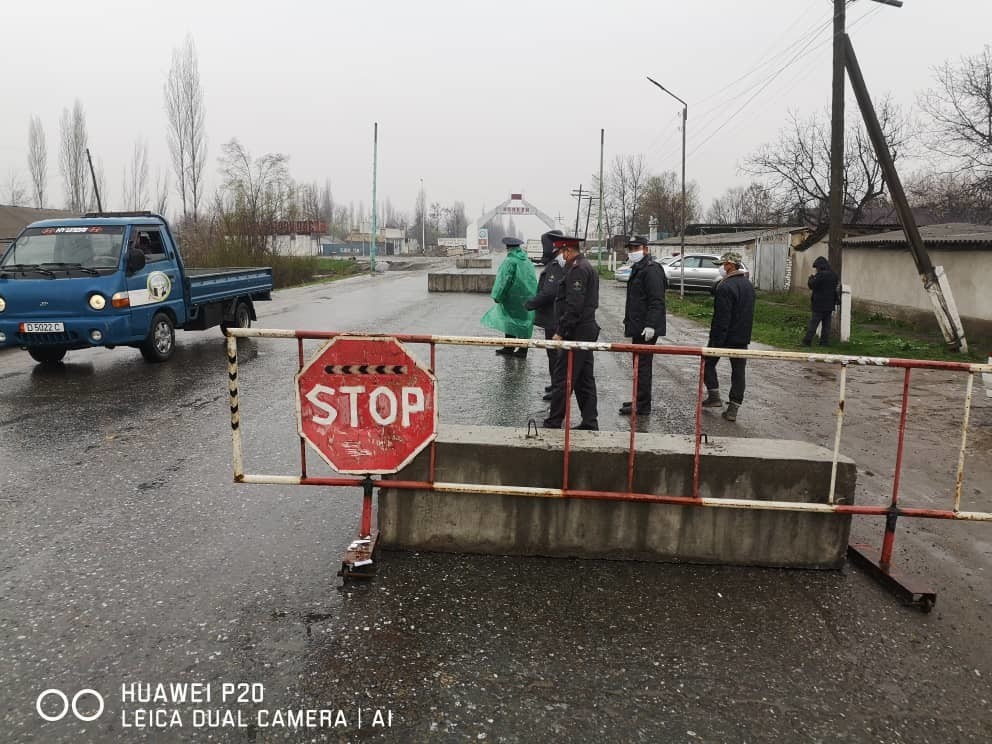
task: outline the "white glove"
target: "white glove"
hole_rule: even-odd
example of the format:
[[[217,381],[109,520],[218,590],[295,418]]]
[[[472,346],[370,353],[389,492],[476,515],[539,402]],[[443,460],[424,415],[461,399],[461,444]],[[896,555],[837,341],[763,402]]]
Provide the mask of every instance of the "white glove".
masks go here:
[[[651,327],[645,327],[643,332],[643,336],[646,341],[651,341],[655,336],[655,329]]]

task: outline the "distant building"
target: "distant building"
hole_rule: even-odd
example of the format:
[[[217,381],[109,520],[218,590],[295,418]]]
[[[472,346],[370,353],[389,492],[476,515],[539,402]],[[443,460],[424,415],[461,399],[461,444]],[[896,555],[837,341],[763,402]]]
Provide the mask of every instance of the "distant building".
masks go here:
[[[303,256],[315,256],[321,254],[321,236],[327,232],[327,222],[316,220],[277,220],[273,225],[273,252],[280,255]]]

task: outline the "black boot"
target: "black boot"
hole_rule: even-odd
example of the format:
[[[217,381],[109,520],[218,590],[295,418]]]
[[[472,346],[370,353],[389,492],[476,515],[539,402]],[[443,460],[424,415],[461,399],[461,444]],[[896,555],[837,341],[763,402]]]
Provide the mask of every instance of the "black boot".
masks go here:
[[[702,407],[722,407],[722,403],[718,387],[713,389],[708,389],[708,396],[702,402]]]

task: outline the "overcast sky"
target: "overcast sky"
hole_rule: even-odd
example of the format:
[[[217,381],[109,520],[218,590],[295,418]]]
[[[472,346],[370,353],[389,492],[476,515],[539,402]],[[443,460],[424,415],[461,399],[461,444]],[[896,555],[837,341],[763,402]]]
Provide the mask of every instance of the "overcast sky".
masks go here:
[[[569,193],[599,168],[599,128],[606,128],[606,162],[618,154],[644,153],[651,171],[680,170],[679,104],[645,81],[651,75],[689,103],[687,177],[699,183],[705,207],[726,189],[748,181],[738,170],[743,156],[775,137],[789,110],[822,110],[829,104],[831,0],[611,0],[607,2],[430,0],[318,1],[140,0],[5,0],[1,11],[0,202],[12,171],[29,187],[26,153],[30,115],[40,115],[48,139],[50,207],[65,204],[57,160],[59,115],[78,98],[85,109],[91,152],[103,163],[109,187],[104,204],[120,208],[122,174],[138,137],[148,142],[151,171],[170,169],[162,91],[173,51],[191,33],[196,44],[206,109],[209,188],[215,187],[219,146],[235,137],[255,155],[278,151],[289,155],[292,177],[302,182],[330,180],[336,202],[372,203],[372,121],[379,121],[379,195],[409,214],[423,178],[429,201],[464,201],[470,219],[518,191],[551,216],[575,214]],[[918,92],[932,84],[932,66],[980,52],[992,35],[992,0],[907,0],[901,9],[859,0],[848,5],[848,25],[873,98],[889,92],[898,103],[913,105]],[[535,235],[543,226],[525,217],[519,227]]]

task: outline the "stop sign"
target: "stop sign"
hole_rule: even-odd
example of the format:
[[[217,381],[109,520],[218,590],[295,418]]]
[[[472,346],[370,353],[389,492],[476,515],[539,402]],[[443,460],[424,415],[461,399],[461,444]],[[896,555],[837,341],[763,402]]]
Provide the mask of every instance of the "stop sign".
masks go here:
[[[296,376],[296,402],[299,433],[335,471],[348,474],[385,474],[397,472],[435,438],[437,425],[436,380],[433,374],[418,363],[395,338],[357,338],[344,336],[331,339]]]

